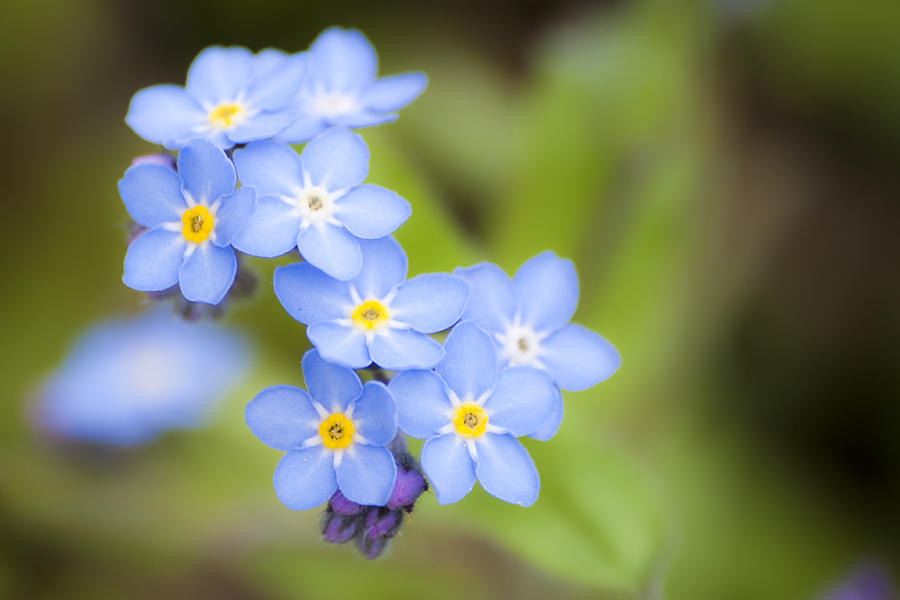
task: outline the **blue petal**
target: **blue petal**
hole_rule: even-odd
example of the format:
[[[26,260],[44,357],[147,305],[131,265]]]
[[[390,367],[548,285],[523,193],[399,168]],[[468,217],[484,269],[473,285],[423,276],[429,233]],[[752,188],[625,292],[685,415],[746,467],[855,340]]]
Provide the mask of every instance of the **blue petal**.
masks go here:
[[[282,108],[292,102],[302,84],[309,65],[309,56],[306,52],[289,55],[270,49],[266,49],[257,54],[254,66],[255,78],[247,93],[247,102],[252,106],[269,110]]]
[[[294,208],[281,200],[277,195],[257,196],[253,210],[246,220],[242,229],[232,240],[234,247],[246,254],[266,258],[273,258],[284,254],[296,247],[297,237],[302,220],[295,212]]]
[[[443,350],[440,344],[426,335],[412,330],[390,328],[376,334],[369,343],[372,361],[384,369],[393,370],[420,369],[431,368],[440,361],[443,356]]]
[[[519,269],[513,279],[514,290],[523,324],[531,326],[537,331],[554,331],[563,327],[568,323],[575,311],[578,299],[578,281],[574,266],[571,261],[557,257],[552,251],[546,251],[526,261]]]
[[[470,321],[465,321],[456,326],[448,335],[444,345],[445,357],[436,367],[437,373],[443,377],[450,389],[454,391],[461,400],[467,397],[476,399],[494,387],[497,374],[497,356],[494,344],[487,334]]]
[[[229,247],[224,248],[207,243],[199,245],[180,267],[178,277],[182,295],[188,300],[194,302],[201,302],[215,305],[221,301],[233,283],[237,268],[236,258],[233,250]]]
[[[426,476],[434,489],[438,503],[443,505],[455,503],[467,495],[475,484],[475,469],[467,449],[466,444],[460,436],[452,433],[429,439],[424,443],[421,452],[421,463]]]
[[[320,117],[301,114],[297,116],[291,125],[275,137],[276,140],[291,144],[304,143],[314,138],[327,128],[327,123]]]
[[[329,499],[337,488],[337,483],[333,462],[333,453],[319,445],[307,448],[290,450],[278,463],[273,476],[273,482],[276,495],[285,506],[293,510],[305,510],[317,507]]]
[[[360,136],[345,128],[333,128],[327,130],[306,145],[300,156],[305,174],[308,175],[313,185],[322,187],[329,191],[346,190],[361,184],[368,175],[369,150]]]
[[[550,414],[542,425],[533,433],[528,436],[539,441],[547,441],[555,436],[562,422],[564,412],[562,395],[557,386],[556,391],[556,397]]]
[[[178,172],[183,182],[183,188],[196,203],[210,205],[221,196],[232,193],[235,188],[236,178],[234,166],[222,150],[206,140],[196,139],[191,142],[180,151],[177,161]]]
[[[431,371],[415,370],[399,373],[390,382],[389,387],[397,402],[400,428],[411,437],[419,439],[426,439],[437,434],[440,429],[450,423],[452,418],[452,404],[447,396],[444,383],[439,376]]]
[[[540,359],[558,385],[565,390],[578,391],[586,389],[608,378],[619,368],[621,361],[619,354],[611,344],[598,334],[575,324],[569,324],[542,342]]]
[[[277,68],[282,67],[291,55],[281,50],[273,48],[266,48],[256,53],[254,60],[254,86],[260,81],[262,81],[265,77],[274,73]],[[300,53],[294,56],[306,55],[306,53]]]
[[[345,114],[331,116],[328,120],[331,126],[336,126],[354,128],[368,127],[396,121],[398,117],[396,114],[376,113],[365,110],[361,110]]]
[[[207,130],[202,134],[202,138],[207,140],[212,143],[217,147],[223,150],[231,149],[235,143],[228,138],[226,131],[222,130]],[[192,140],[185,140],[181,142],[181,146]],[[196,135],[192,135],[192,139],[197,137]]]
[[[153,164],[141,164],[128,168],[118,183],[119,193],[129,214],[136,222],[145,227],[151,228],[164,222],[180,222],[181,217],[187,206],[181,192],[181,180],[173,169]]]
[[[267,195],[279,195],[287,197],[294,197],[297,190],[303,188],[302,164],[299,156],[290,146],[270,140],[250,142],[245,148],[235,150],[233,158],[238,177],[243,185],[255,188],[258,196]]]
[[[275,269],[273,278],[274,292],[279,301],[291,317],[304,324],[308,325],[322,321],[348,318],[354,308],[347,283],[333,279],[307,263],[296,263]]]
[[[354,235],[361,238],[371,239],[383,237],[392,233],[409,218],[411,211],[409,203],[394,192],[368,183],[353,188],[350,192],[336,200],[334,204],[334,216]]]
[[[531,434],[540,429],[550,419],[559,395],[551,377],[546,372],[529,367],[509,367],[498,375],[494,391],[483,406],[490,413],[490,424],[503,428],[517,437]]]
[[[321,321],[309,325],[307,329],[307,336],[319,351],[323,358],[331,362],[356,369],[367,367],[372,363],[364,334],[352,327],[336,323],[332,321]]]
[[[410,325],[413,329],[426,333],[433,333],[447,329],[457,322],[466,305],[469,294],[468,286],[464,280],[446,273],[432,273],[417,276],[405,282],[398,288],[396,298],[390,305],[392,319]]]
[[[215,244],[222,247],[230,245],[235,236],[245,227],[254,209],[254,190],[250,188],[240,188],[231,194],[222,198],[221,203],[215,215],[214,231],[216,235]]]
[[[254,56],[247,48],[212,46],[200,52],[189,67],[186,86],[187,91],[198,100],[215,106],[222,102],[230,102],[236,100],[239,94],[251,82],[254,72]]]
[[[322,32],[311,45],[309,50],[312,55],[315,81],[323,85],[328,91],[337,92],[361,89],[373,81],[377,72],[377,58],[373,47],[358,30],[343,30],[334,26]]]
[[[301,228],[297,241],[298,248],[304,259],[330,276],[342,281],[350,280],[358,275],[362,266],[362,256],[358,239],[341,227],[326,223]]]
[[[398,242],[390,236],[373,240],[360,240],[360,246],[363,256],[363,263],[359,275],[351,281],[362,298],[383,298],[390,290],[404,281],[407,271],[407,258]]]
[[[525,448],[512,436],[508,434],[499,435],[489,433],[479,438],[477,445],[476,473],[480,484],[487,493],[503,501],[525,507],[530,506],[537,500],[540,487],[539,477],[533,462]]]
[[[506,331],[507,327],[513,320],[516,306],[511,279],[497,266],[490,263],[481,263],[471,267],[454,269],[453,274],[462,278],[469,284],[470,292],[468,304],[461,318],[465,320],[471,319],[481,328],[490,333],[500,333]]]
[[[254,435],[263,443],[273,448],[285,451],[302,445],[304,441],[316,435],[321,419],[311,403],[309,395],[300,388],[284,385],[276,385],[262,390],[248,404],[245,410],[245,422]]]
[[[132,241],[128,247],[124,261],[123,283],[129,287],[142,291],[159,291],[167,289],[178,282],[179,273],[187,243],[181,234],[156,227],[145,232]]]
[[[362,396],[355,401],[352,416],[352,420],[357,432],[364,437],[368,443],[378,446],[386,445],[393,440],[397,432],[397,406],[391,393],[385,385],[376,381],[368,381],[363,388]]]
[[[396,475],[396,466],[393,456],[386,448],[360,444],[352,444],[344,453],[337,469],[337,480],[339,488],[346,498],[361,505],[384,506],[390,498]]]
[[[376,112],[394,112],[407,105],[420,95],[427,85],[427,78],[425,74],[420,72],[413,72],[392,76],[379,78],[368,87],[362,95],[360,100],[363,105]]]
[[[227,137],[234,143],[243,143],[270,138],[287,128],[295,119],[296,111],[292,108],[285,108],[279,110],[263,111],[226,130]]]
[[[197,136],[196,131],[207,126],[207,114],[195,100],[181,87],[173,85],[157,85],[140,90],[132,98],[125,121],[138,135],[148,141],[164,145],[169,148],[178,148],[191,138]]]
[[[327,410],[333,413],[344,412],[352,401],[358,398],[363,390],[362,384],[355,372],[350,369],[330,363],[323,359],[316,350],[309,350],[304,354],[301,365],[306,386],[313,398]]]

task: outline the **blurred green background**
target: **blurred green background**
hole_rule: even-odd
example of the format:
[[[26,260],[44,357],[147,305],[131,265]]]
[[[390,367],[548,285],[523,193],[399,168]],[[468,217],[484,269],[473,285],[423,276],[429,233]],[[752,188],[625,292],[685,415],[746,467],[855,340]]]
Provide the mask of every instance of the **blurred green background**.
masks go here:
[[[33,0],[0,3],[0,129],[3,135],[3,345],[0,417],[0,598],[578,598],[811,599],[861,560],[900,565],[900,261],[900,55],[896,33],[900,7],[894,0],[764,0],[478,3],[366,2]],[[252,262],[261,282],[254,299],[237,304],[224,320],[252,339],[258,355],[253,373],[203,431],[168,434],[150,447],[126,452],[84,453],[47,443],[28,426],[27,404],[78,333],[105,316],[139,312],[147,301],[120,283],[127,217],[114,187],[133,155],[154,151],[122,122],[132,93],[148,84],[183,81],[189,61],[206,44],[221,43],[300,50],[328,25],[359,26],[379,49],[382,75],[421,69],[430,75],[430,88],[391,125],[361,131],[372,152],[371,180],[409,199],[414,215],[398,234],[415,273],[492,260],[511,272],[525,259],[549,247],[577,262],[583,290],[576,321],[598,330],[620,349],[624,365],[612,379],[586,392],[567,394],[565,423],[553,442],[527,444],[542,476],[541,499],[527,510],[497,502],[479,490],[453,507],[439,507],[428,493],[386,557],[374,562],[318,541],[316,512],[294,513],[278,504],[270,475],[280,455],[258,443],[243,425],[243,406],[259,388],[276,383],[300,384],[299,359],[306,345],[303,329],[286,315],[271,294],[272,261]]]

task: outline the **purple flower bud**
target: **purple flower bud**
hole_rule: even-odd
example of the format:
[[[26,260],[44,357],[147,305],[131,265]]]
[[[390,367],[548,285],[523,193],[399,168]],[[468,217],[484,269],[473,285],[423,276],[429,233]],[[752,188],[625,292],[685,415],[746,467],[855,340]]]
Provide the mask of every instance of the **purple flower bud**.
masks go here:
[[[368,559],[373,560],[379,557],[385,549],[390,538],[381,537],[372,539],[365,536],[361,536],[356,539],[357,547],[361,554]]]
[[[132,159],[130,166],[135,166],[141,164],[154,164],[170,168],[174,170],[176,166],[175,160],[170,155],[162,153],[157,154],[151,154],[138,156]]]
[[[340,490],[337,490],[330,499],[330,506],[335,513],[342,515],[356,515],[361,511],[362,507],[358,504],[347,499]]]
[[[353,517],[342,515],[333,512],[329,514],[327,512],[323,528],[323,536],[327,542],[335,544],[341,544],[350,540],[355,534],[357,530],[359,519]]]
[[[399,514],[397,511],[388,511],[378,508],[371,508],[366,516],[364,531],[364,536],[373,539],[379,537],[391,537],[399,527],[400,523]]]
[[[395,484],[390,498],[387,504],[387,508],[394,509],[404,507],[410,510],[412,506],[425,489],[425,481],[421,474],[417,471],[398,468]]]

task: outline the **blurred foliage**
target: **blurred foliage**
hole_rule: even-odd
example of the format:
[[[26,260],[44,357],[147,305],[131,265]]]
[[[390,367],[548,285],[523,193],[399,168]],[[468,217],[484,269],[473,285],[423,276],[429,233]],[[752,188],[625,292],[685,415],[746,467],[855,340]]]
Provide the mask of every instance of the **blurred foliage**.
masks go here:
[[[864,148],[894,148],[900,140],[900,53],[887,51],[900,8],[885,0],[858,7],[835,1],[625,2],[599,8],[569,2],[551,27],[542,21],[525,57],[511,57],[497,49],[515,36],[509,30],[479,47],[470,43],[454,9],[395,8],[382,15],[355,5],[310,7],[312,18],[291,30],[294,3],[270,1],[245,22],[246,6],[228,2],[214,20],[202,1],[177,12],[169,1],[134,7],[110,3],[43,0],[0,7],[0,45],[5,91],[0,108],[8,118],[8,224],[18,224],[0,239],[6,285],[0,303],[5,318],[0,420],[0,597],[270,597],[591,598],[810,598],[857,558],[874,553],[895,566],[900,550],[891,529],[900,519],[832,501],[832,489],[786,461],[781,446],[760,443],[731,410],[731,398],[754,402],[723,369],[722,348],[794,220],[793,189],[773,175],[750,190],[735,186],[737,165],[746,155],[733,113],[754,99],[730,99],[731,68],[749,68],[759,84],[842,142],[848,135]],[[149,448],[113,453],[49,442],[30,428],[27,404],[75,335],[91,320],[143,308],[145,300],[119,283],[127,220],[114,186],[132,155],[152,151],[120,123],[131,92],[147,83],[179,79],[199,44],[216,41],[303,48],[322,27],[354,16],[380,50],[384,74],[420,67],[430,76],[430,89],[393,124],[362,132],[373,156],[369,181],[395,190],[411,201],[414,216],[396,235],[409,254],[411,274],[491,260],[511,272],[528,257],[549,248],[576,261],[583,289],[576,321],[599,331],[619,347],[624,365],[612,379],[586,392],[567,394],[564,425],[552,443],[526,443],[543,478],[540,501],[529,510],[503,504],[478,490],[457,505],[442,508],[427,494],[386,558],[373,563],[318,541],[316,513],[291,513],[274,499],[270,476],[279,456],[247,433],[242,408],[258,389],[276,383],[300,384],[299,359],[308,345],[303,330],[280,309],[271,292],[271,269],[292,259],[247,261],[260,279],[255,299],[235,305],[224,321],[252,337],[257,353],[255,373],[216,413],[209,429],[169,435]],[[169,20],[175,36],[171,47],[146,40]],[[745,206],[771,196],[787,205],[764,204],[760,218]],[[774,334],[763,341],[793,348]],[[506,60],[485,60],[487,47]]]

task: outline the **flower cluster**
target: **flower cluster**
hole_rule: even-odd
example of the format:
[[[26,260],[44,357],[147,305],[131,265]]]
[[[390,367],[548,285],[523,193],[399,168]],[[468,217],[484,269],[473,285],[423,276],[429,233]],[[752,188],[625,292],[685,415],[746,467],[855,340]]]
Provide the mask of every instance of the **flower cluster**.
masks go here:
[[[379,556],[429,483],[439,504],[457,503],[473,489],[476,479],[487,493],[506,502],[528,507],[538,499],[540,484],[536,466],[518,438],[551,439],[559,427],[563,413],[561,390],[583,390],[610,376],[620,364],[616,350],[599,335],[570,322],[578,301],[578,281],[573,264],[548,251],[527,261],[511,279],[496,265],[484,263],[446,273],[426,273],[407,279],[408,261],[402,246],[391,236],[411,215],[410,203],[394,192],[367,182],[369,153],[364,140],[352,130],[395,120],[397,111],[422,93],[427,80],[418,72],[376,79],[377,61],[373,48],[359,32],[332,28],[320,34],[308,51],[290,55],[270,49],[255,54],[243,48],[207,48],[191,64],[185,87],[162,85],[140,90],[132,100],[126,121],[141,137],[178,151],[177,160],[145,159],[130,167],[118,184],[122,200],[138,228],[125,256],[123,283],[153,294],[180,292],[186,302],[220,305],[235,282],[239,254],[273,259],[296,249],[303,260],[274,270],[274,293],[284,310],[304,327],[312,347],[301,360],[306,390],[285,384],[265,388],[246,406],[246,424],[261,442],[284,453],[273,474],[275,496],[291,510],[307,510],[326,503],[322,535],[332,544],[354,540],[365,557]],[[420,465],[406,450],[404,436],[423,440]],[[299,154],[288,144],[306,142]],[[443,345],[431,336],[446,331]]]

